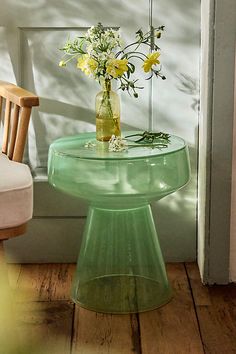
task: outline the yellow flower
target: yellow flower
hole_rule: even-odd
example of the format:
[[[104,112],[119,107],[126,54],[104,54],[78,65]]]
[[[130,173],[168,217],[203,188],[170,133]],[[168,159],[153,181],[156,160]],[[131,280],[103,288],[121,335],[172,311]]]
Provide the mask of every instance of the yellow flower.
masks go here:
[[[66,62],[64,62],[63,60],[59,62],[59,66],[62,67],[66,66]]]
[[[160,62],[157,58],[161,55],[160,54],[159,52],[154,52],[150,54],[149,53],[146,60],[144,61],[143,66],[142,66],[145,72],[149,72],[152,68],[153,65],[160,64]]]
[[[78,58],[77,63],[77,68],[81,69],[81,71],[82,71],[88,76],[92,74],[93,74],[96,69],[98,65],[98,63],[92,58],[87,54],[85,54]]]
[[[107,63],[106,68],[106,72],[112,76],[114,78],[115,78],[122,76],[128,69],[128,65],[127,67],[128,61],[127,59],[110,59]]]

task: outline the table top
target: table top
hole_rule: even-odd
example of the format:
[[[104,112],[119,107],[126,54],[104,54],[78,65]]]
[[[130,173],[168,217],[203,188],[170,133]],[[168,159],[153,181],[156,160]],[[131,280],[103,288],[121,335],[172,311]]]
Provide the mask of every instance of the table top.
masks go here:
[[[59,139],[53,142],[50,147],[48,165],[48,174],[49,182],[55,187],[65,192],[75,196],[89,200],[98,205],[112,205],[112,207],[128,207],[128,205],[137,205],[162,198],[180,188],[188,182],[190,174],[190,167],[189,163],[188,150],[184,140],[176,136],[170,136],[170,142],[167,147],[160,149],[154,144],[147,146],[141,144],[137,144],[129,140],[129,146],[128,150],[121,152],[112,152],[108,151],[108,143],[104,143],[96,142],[95,133],[83,133],[76,136],[71,136]],[[124,137],[136,132],[124,132]],[[88,142],[92,143],[87,147]]]
[[[95,133],[83,133],[78,135],[65,137],[58,139],[51,144],[50,149],[54,154],[66,156],[77,159],[110,160],[114,160],[139,159],[170,154],[183,149],[186,147],[185,141],[179,137],[170,134],[170,142],[167,147],[160,148],[155,142],[153,144],[137,143],[133,140],[137,140],[137,136],[126,140],[128,147],[127,151],[115,152],[108,151],[108,143],[105,143],[96,141]],[[140,132],[131,132],[124,132],[122,137]]]

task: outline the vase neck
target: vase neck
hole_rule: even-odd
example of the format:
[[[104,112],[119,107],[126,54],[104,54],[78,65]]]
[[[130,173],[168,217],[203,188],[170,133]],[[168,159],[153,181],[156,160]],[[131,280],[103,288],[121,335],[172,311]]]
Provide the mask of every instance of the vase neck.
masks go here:
[[[110,90],[111,92],[111,80],[107,79],[103,80],[100,82],[102,90],[105,91],[109,92]]]

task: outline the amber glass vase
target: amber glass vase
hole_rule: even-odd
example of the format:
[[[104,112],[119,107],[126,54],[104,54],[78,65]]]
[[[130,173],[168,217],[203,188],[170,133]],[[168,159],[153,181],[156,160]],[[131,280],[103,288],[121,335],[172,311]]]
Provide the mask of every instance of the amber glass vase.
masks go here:
[[[119,136],[121,135],[120,126],[120,102],[119,97],[111,88],[111,80],[104,80],[101,84],[102,89],[96,96],[96,139],[99,141],[109,141],[112,135]]]

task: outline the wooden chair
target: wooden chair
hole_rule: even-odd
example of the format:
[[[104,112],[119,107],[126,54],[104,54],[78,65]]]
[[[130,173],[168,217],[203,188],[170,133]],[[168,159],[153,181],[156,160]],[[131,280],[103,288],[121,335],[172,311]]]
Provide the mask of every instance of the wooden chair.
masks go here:
[[[0,164],[0,183],[2,177],[2,182],[4,183],[4,166],[11,166],[12,171],[16,171],[16,181],[17,179],[17,173],[18,169],[24,169],[24,172],[28,172],[28,178],[32,178],[29,170],[27,166],[23,164],[21,164],[23,156],[27,135],[28,128],[32,107],[39,105],[39,98],[35,95],[29,92],[24,89],[10,83],[2,81],[0,81],[0,124],[1,122],[1,116],[4,115],[3,124],[3,129],[2,148],[0,151],[3,163],[2,168]],[[8,225],[9,227],[2,226],[0,221],[0,245],[2,241],[25,233],[27,222],[24,222],[18,225]],[[13,198],[14,196],[14,182],[13,184]],[[2,111],[5,106],[5,115]],[[1,189],[0,191],[0,204],[1,202]]]
[[[15,236],[23,234],[26,230],[26,222],[32,217],[33,203],[33,186],[31,173],[28,166],[22,163],[23,154],[27,135],[28,127],[32,106],[39,106],[39,100],[37,96],[21,88],[6,82],[0,81],[0,124],[3,108],[5,108],[3,124],[3,130],[2,147],[0,151],[0,293],[0,312],[7,314],[8,318],[13,319],[15,313],[12,306],[12,295],[8,279],[8,270],[4,252],[3,241]],[[0,337],[11,331],[13,322],[7,321],[1,324]],[[20,212],[17,218],[11,215],[12,212],[17,213],[22,206],[28,209],[27,213]],[[20,200],[15,203],[14,198]],[[28,218],[24,217],[28,214]]]

